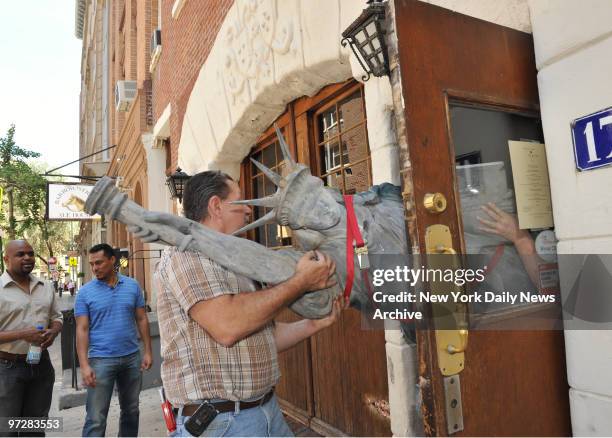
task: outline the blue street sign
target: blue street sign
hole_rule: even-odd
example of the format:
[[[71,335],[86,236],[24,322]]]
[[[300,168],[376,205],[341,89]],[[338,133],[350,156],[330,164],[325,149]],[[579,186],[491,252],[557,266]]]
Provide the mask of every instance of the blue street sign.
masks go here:
[[[612,107],[598,112],[575,120],[571,123],[576,167],[581,171],[593,169],[612,164]]]

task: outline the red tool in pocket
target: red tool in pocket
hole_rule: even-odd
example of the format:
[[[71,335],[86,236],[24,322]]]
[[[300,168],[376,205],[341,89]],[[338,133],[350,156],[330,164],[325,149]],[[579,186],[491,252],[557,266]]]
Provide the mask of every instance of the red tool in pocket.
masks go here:
[[[174,414],[172,405],[166,398],[165,393],[163,387],[158,390],[159,391],[162,403],[161,406],[164,418],[168,432],[174,432],[176,429],[176,422]]]

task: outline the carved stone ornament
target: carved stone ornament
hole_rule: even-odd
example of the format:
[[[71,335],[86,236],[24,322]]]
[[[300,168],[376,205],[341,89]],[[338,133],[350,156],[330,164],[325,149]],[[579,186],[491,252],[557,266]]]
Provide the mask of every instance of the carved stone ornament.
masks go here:
[[[289,52],[293,38],[293,23],[290,18],[285,21],[279,21],[276,12],[276,0],[251,0],[239,3],[236,16],[227,29],[224,36],[227,48],[223,76],[231,97],[231,104],[234,105],[247,90],[249,81],[253,90],[258,90],[262,81],[266,82],[274,75],[274,66],[273,53],[284,55]]]

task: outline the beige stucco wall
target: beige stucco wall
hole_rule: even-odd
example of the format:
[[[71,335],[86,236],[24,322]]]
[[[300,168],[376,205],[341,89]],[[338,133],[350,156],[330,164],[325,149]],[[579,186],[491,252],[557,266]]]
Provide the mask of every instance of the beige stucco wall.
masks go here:
[[[538,73],[538,82],[543,126],[546,144],[556,234],[559,240],[558,248],[559,254],[612,254],[612,194],[608,188],[612,179],[612,167],[603,167],[592,171],[580,172],[576,171],[570,125],[574,119],[612,107],[612,88],[609,83],[612,69],[612,2],[605,0],[529,0]],[[609,371],[612,363],[612,332],[605,330],[565,330],[568,381],[570,385],[570,403],[573,433],[577,436],[612,436],[612,376]],[[562,297],[566,298],[569,292],[563,286],[569,273],[561,270],[562,286]]]

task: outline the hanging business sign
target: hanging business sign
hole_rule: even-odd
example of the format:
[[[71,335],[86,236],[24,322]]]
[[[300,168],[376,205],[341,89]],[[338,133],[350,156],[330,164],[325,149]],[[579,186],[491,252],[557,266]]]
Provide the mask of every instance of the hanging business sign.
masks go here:
[[[85,184],[73,183],[61,183],[49,182],[47,185],[47,214],[46,216],[48,220],[85,220],[100,219],[100,215],[90,215],[85,212],[85,204],[86,200],[94,186]]]
[[[612,165],[612,107],[574,120],[571,125],[576,166],[580,171],[590,170],[604,166]]]

